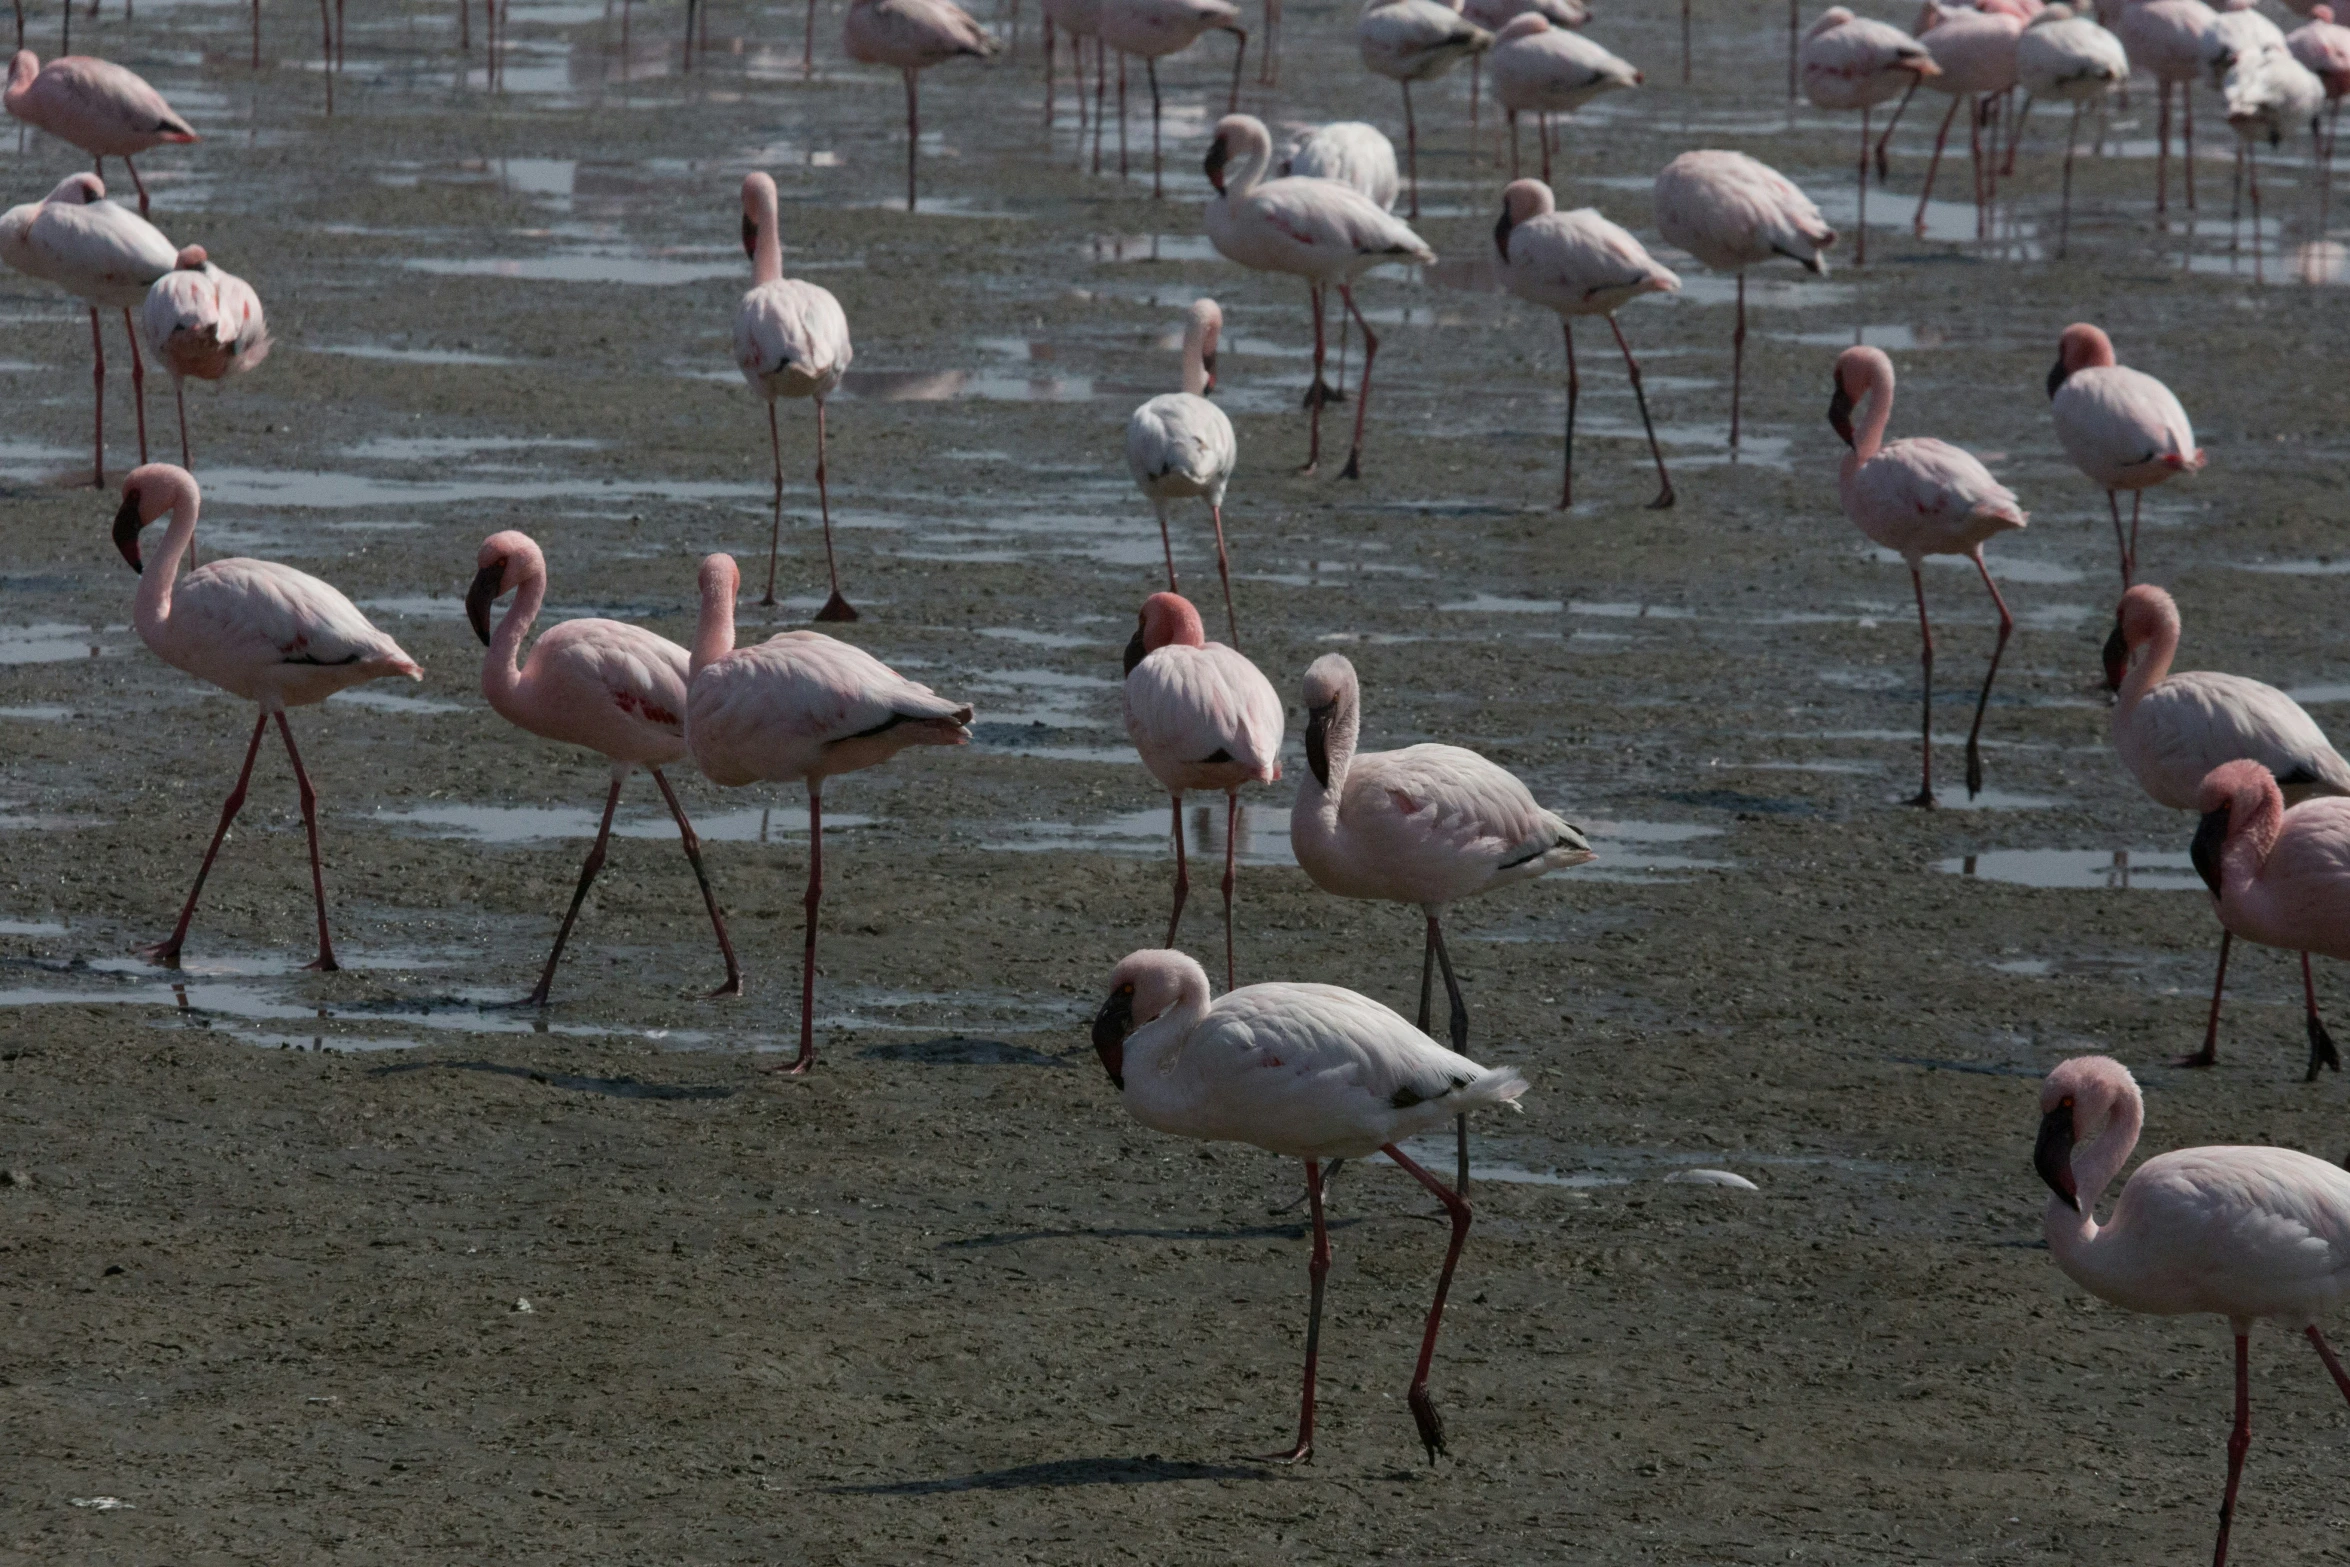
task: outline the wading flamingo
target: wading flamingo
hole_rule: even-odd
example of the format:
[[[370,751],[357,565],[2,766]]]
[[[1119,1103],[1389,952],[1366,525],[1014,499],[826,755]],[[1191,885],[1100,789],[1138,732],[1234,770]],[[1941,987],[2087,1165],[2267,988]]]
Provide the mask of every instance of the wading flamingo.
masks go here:
[[[2331,168],[2337,141],[2342,100],[2350,93],[2350,28],[2338,24],[2332,6],[2318,4],[2307,9],[2308,22],[2287,35],[2287,46],[2294,58],[2319,78],[2328,104],[2327,126],[2319,146],[2320,178],[2318,232],[2325,232],[2330,199]]]
[[[2206,462],[2181,403],[2164,383],[2140,371],[2118,366],[2108,334],[2093,324],[2074,323],[2060,334],[2059,355],[2046,380],[2057,437],[2071,461],[2107,494],[2125,590],[2134,578],[2140,509],[2144,490],[2184,473],[2198,472]],[[2118,492],[2127,489],[2133,496],[2133,513],[2126,538],[2119,517]]]
[[[1884,443],[1894,396],[1895,376],[1891,360],[1878,348],[1858,346],[1844,350],[1836,360],[1829,422],[1850,449],[1840,465],[1839,494],[1848,519],[1872,542],[1902,555],[1912,576],[1921,627],[1923,678],[1920,793],[1909,803],[1929,809],[1936,805],[1932,782],[1933,641],[1924,596],[1921,563],[1926,555],[1957,555],[1973,560],[1999,613],[2000,628],[1966,744],[1966,786],[1971,799],[1983,786],[1979,742],[1987,701],[2014,622],[1982,556],[1983,544],[2003,531],[2025,527],[2029,516],[1973,455],[1938,439],[1913,437]],[[1863,413],[1857,431],[1852,416]]]
[[[1733,388],[1729,445],[1734,456],[1739,449],[1747,268],[1783,256],[1817,276],[1827,275],[1826,251],[1838,238],[1809,197],[1776,170],[1742,153],[1702,149],[1677,155],[1656,177],[1653,212],[1660,235],[1711,268],[1736,274],[1736,319],[1733,334]]]
[[[1492,45],[1494,36],[1439,0],[1369,0],[1358,20],[1356,32],[1360,58],[1369,70],[1398,82],[1402,93],[1407,132],[1406,173],[1409,218],[1419,217],[1415,120],[1411,95],[1411,84],[1444,76],[1465,59],[1481,53]]]
[[[183,467],[192,468],[184,403],[184,380],[189,376],[216,382],[256,367],[266,358],[272,345],[261,302],[250,284],[210,263],[202,246],[188,246],[180,252],[174,269],[155,281],[143,303],[139,322],[151,350],[173,377]]]
[[[2350,960],[2350,801],[2336,796],[2312,798],[2287,813],[2278,779],[2258,761],[2238,760],[2219,766],[2203,781],[2196,804],[2203,816],[2192,843],[2192,860],[2214,899],[2215,911],[2226,933],[2302,955],[2307,1029],[2311,1052],[2305,1081],[2314,1081],[2321,1063],[2339,1072],[2342,1062],[2317,1012],[2310,953]]]
[[[1460,10],[1468,20],[1496,34],[1518,16],[1531,12],[1542,15],[1554,28],[1575,29],[1585,26],[1591,18],[1590,10],[1579,0],[1464,0]],[[1482,56],[1472,55],[1471,60],[1471,128],[1478,126]]]
[[[2126,1181],[2106,1225],[2095,1219],[2097,1200],[2128,1160],[2144,1123],[2143,1097],[2127,1069],[2110,1058],[2092,1056],[2062,1062],[2042,1083],[2034,1167],[2052,1191],[2043,1226],[2053,1258],[2068,1277],[2102,1299],[2132,1311],[2165,1316],[2210,1313],[2228,1317],[2234,1338],[2235,1401],[2213,1567],[2223,1567],[2249,1434],[2248,1334],[2254,1319],[2269,1319],[2306,1337],[2347,1399],[2350,1379],[2320,1329],[2317,1319],[2350,1295],[2350,1174],[2323,1160],[2289,1149],[2265,1146],[2209,1146],[2172,1151],[2147,1160]]]
[[[2016,15],[1969,7],[1949,7],[1927,0],[1922,27],[1916,36],[1940,69],[1926,84],[1951,96],[1951,103],[1940,126],[1913,220],[1913,232],[1923,236],[1928,205],[1951,124],[1963,102],[1970,115],[1970,148],[1978,238],[1989,237],[1991,204],[1995,191],[1999,151],[1995,119],[1990,162],[1984,158],[1983,126],[1994,102],[2018,84],[2018,43],[2026,23]]]
[[[799,1050],[788,1071],[804,1074],[814,1061],[813,1002],[817,924],[823,889],[821,791],[826,778],[878,765],[911,745],[967,745],[972,708],[941,698],[925,686],[906,680],[860,649],[811,630],[786,631],[750,648],[734,647],[734,614],[740,570],[727,554],[706,557],[699,571],[700,607],[686,701],[686,739],[695,761],[712,781],[729,788],[764,781],[803,782],[808,792],[810,838]]]
[[[1551,178],[1551,115],[1572,113],[1603,94],[1642,85],[1643,73],[1583,34],[1556,27],[1540,13],[1530,12],[1515,17],[1496,35],[1491,62],[1494,95],[1506,112],[1511,144],[1511,177],[1519,176],[1517,122],[1519,113],[1535,113],[1542,153],[1541,174],[1546,184]]]
[[[1327,389],[1323,374],[1326,354],[1321,307],[1322,289],[1335,285],[1346,311],[1364,333],[1366,349],[1349,454],[1341,477],[1358,479],[1370,381],[1378,340],[1352,299],[1353,280],[1373,266],[1398,259],[1432,265],[1436,255],[1414,231],[1354,188],[1333,180],[1299,177],[1265,179],[1274,147],[1265,125],[1251,115],[1229,115],[1219,122],[1203,166],[1216,193],[1206,206],[1203,223],[1217,252],[1251,269],[1299,276],[1309,282],[1316,326],[1313,377],[1307,396],[1311,422],[1306,474],[1318,469],[1320,416]]]
[[[1221,309],[1213,299],[1201,298],[1188,309],[1183,344],[1182,391],[1156,396],[1134,410],[1125,433],[1125,452],[1134,481],[1153,504],[1161,531],[1170,594],[1180,591],[1172,556],[1168,524],[1173,501],[1194,498],[1205,500],[1210,510],[1232,644],[1238,646],[1237,628],[1221,514],[1222,502],[1237,460],[1236,437],[1228,417],[1205,395],[1213,390],[1215,362],[1222,324]]]
[[[1549,185],[1533,180],[1515,180],[1505,189],[1502,213],[1494,231],[1505,287],[1518,298],[1553,311],[1561,321],[1566,352],[1567,394],[1561,510],[1572,504],[1573,440],[1579,389],[1572,334],[1572,318],[1585,315],[1605,316],[1623,355],[1660,480],[1660,492],[1647,508],[1664,509],[1676,503],[1647,407],[1640,370],[1614,316],[1617,309],[1644,293],[1679,291],[1679,277],[1653,259],[1635,238],[1591,207],[1558,214]]]
[[[1156,72],[1156,60],[1186,50],[1209,30],[1223,30],[1236,36],[1236,51],[1226,113],[1236,112],[1248,34],[1239,24],[1239,8],[1230,0],[1099,0],[1098,29],[1100,40],[1120,56],[1120,178],[1126,175],[1124,92],[1124,60],[1129,56],[1143,57],[1152,97],[1153,200],[1163,197],[1161,150],[1161,94]]]
[[[2248,179],[2253,221],[2255,283],[2262,281],[2263,238],[2259,178],[2259,150],[2262,142],[2276,149],[2289,134],[2307,128],[2313,140],[2313,160],[2323,163],[2326,150],[2319,125],[2328,94],[2324,81],[2293,54],[2280,32],[2274,39],[2234,54],[2219,86],[2227,120],[2237,137],[2236,186],[2239,197]],[[2231,233],[2240,207],[2231,206]]]
[[[1233,899],[1238,832],[1238,790],[1246,784],[1278,781],[1285,716],[1279,696],[1265,676],[1234,648],[1206,641],[1198,611],[1172,591],[1146,599],[1124,656],[1123,705],[1126,729],[1145,766],[1170,794],[1177,870],[1166,945],[1173,947],[1187,896],[1188,875],[1182,816],[1184,794],[1218,789],[1227,795],[1227,835],[1222,889],[1228,988],[1234,983]]]
[[[2128,57],[2119,39],[2089,15],[2075,15],[2069,6],[2050,5],[2031,21],[2017,41],[2017,74],[2026,96],[2017,128],[2017,140],[2035,102],[2047,97],[2072,105],[2063,166],[2058,259],[2064,258],[2069,247],[2069,208],[2073,163],[2081,115],[2093,103],[2102,106],[2115,90],[2126,85],[2130,72]]]
[[[294,771],[308,844],[317,917],[318,954],[310,969],[337,970],[329,933],[315,796],[292,736],[285,709],[319,703],[338,691],[391,676],[422,680],[422,669],[333,586],[281,564],[245,558],[218,559],[182,575],[180,568],[193,543],[200,505],[199,486],[185,470],[165,463],[136,468],[125,480],[112,538],[127,563],[143,576],[134,601],[133,621],[144,643],[166,663],[258,706],[258,714],[244,761],[172,934],[140,954],[160,965],[177,966],[194,910],[218,850],[242,805],[266,728],[274,718]],[[140,529],[167,514],[172,518],[155,561],[142,560]]]
[[[70,54],[41,66],[34,52],[21,48],[14,54],[1,102],[9,114],[92,155],[101,180],[105,156],[120,156],[134,181],[141,217],[149,213],[149,198],[132,158],[159,145],[195,143],[199,137],[144,78],[110,61]]]
[[[1828,110],[1861,110],[1858,203],[1855,226],[1855,265],[1865,265],[1866,194],[1870,156],[1870,118],[1873,108],[1937,75],[1940,69],[1924,45],[1890,24],[1859,17],[1840,4],[1825,10],[1803,37],[1798,56],[1804,96],[1816,107]]]
[[[2200,0],[2132,0],[2122,8],[2115,31],[2134,66],[2155,77],[2159,87],[2156,215],[2167,211],[2172,87],[2178,86],[2183,111],[2185,200],[2189,212],[2195,211],[2192,97],[2195,83],[2206,74],[2205,40],[2218,15]]]
[[[1391,214],[1402,186],[1392,142],[1374,126],[1358,121],[1341,121],[1319,126],[1302,137],[1279,167],[1280,176],[1331,179],[1355,189]],[[1344,385],[1351,320],[1342,312],[1338,364],[1338,385],[1322,385],[1318,393],[1309,391],[1308,397],[1319,396],[1327,403],[1345,403]],[[1322,315],[1327,301],[1319,286],[1314,291],[1316,316]]]
[[[1487,1068],[1441,1046],[1382,1005],[1348,989],[1318,984],[1258,983],[1211,1001],[1207,976],[1198,963],[1180,952],[1144,950],[1119,962],[1092,1028],[1094,1046],[1128,1113],[1151,1129],[1202,1140],[1243,1142],[1304,1163],[1314,1236],[1309,1268],[1311,1291],[1298,1438],[1291,1450],[1265,1456],[1273,1463],[1303,1463],[1313,1455],[1320,1314],[1331,1256],[1323,1205],[1320,1163],[1382,1152],[1444,1203],[1452,1230],[1407,1399],[1431,1462],[1446,1449],[1446,1432],[1426,1385],[1445,1302],[1473,1215],[1467,1201],[1403,1153],[1399,1144],[1458,1115],[1516,1103],[1528,1084],[1515,1068]]]
[[[952,0],[853,0],[844,22],[844,47],[850,58],[861,63],[891,66],[902,72],[906,98],[908,131],[906,211],[916,210],[916,175],[919,132],[918,78],[921,71],[958,57],[990,58],[1000,51],[1001,43]]]
[[[662,769],[687,757],[684,723],[690,660],[686,649],[644,628],[604,618],[574,618],[547,628],[523,659],[522,646],[548,593],[543,551],[528,535],[510,529],[484,539],[465,601],[467,618],[486,649],[480,688],[492,708],[515,726],[542,738],[595,751],[610,763],[610,785],[596,836],[539,981],[522,1006],[545,1007],[563,950],[591,885],[604,864],[611,827],[623,786],[635,767],[646,767],[671,811],[713,924],[726,969],[726,981],[713,995],[740,996],[743,982],[719,906],[703,865],[699,839]],[[491,607],[508,592],[516,598],[492,632]]]

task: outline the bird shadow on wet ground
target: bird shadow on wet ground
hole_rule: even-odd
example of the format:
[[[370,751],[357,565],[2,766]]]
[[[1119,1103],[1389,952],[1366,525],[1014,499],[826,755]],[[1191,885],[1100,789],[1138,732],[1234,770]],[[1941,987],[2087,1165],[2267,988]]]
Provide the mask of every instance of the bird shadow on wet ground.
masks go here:
[[[1167,1460],[1153,1454],[1134,1458],[1079,1458],[1042,1462],[965,1475],[827,1487],[832,1494],[895,1496],[928,1495],[969,1491],[1044,1489],[1099,1485],[1131,1485],[1204,1480],[1277,1479],[1275,1472],[1259,1465],[1211,1464]]]
[[[1309,1224],[1303,1219],[1293,1223],[1217,1228],[1123,1227],[1043,1229],[993,1233],[940,1243],[939,1250],[974,1249],[1016,1244],[1039,1240],[1081,1239],[1094,1240],[1152,1239],[1169,1240],[1303,1239],[1309,1232]],[[1370,1221],[1364,1217],[1326,1220],[1326,1232],[1337,1233]]]
[[[1066,1067],[1071,1061],[1050,1053],[998,1040],[952,1035],[924,1041],[894,1042],[870,1046],[857,1052],[861,1059],[899,1062],[923,1065],[1004,1065]]]
[[[426,1071],[469,1071],[509,1076],[565,1090],[630,1099],[667,1100],[715,1100],[733,1096],[737,1090],[728,1086],[649,1083],[629,1077],[607,1078],[544,1072],[525,1067],[486,1061],[435,1061],[400,1062],[370,1069],[370,1075],[380,1077]]]

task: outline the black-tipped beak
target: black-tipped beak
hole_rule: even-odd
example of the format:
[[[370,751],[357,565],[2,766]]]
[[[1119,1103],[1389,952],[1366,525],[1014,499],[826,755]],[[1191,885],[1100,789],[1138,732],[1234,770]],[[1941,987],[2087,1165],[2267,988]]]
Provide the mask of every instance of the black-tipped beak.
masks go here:
[[[2108,690],[2117,693],[2127,673],[2128,649],[2118,616],[2116,623],[2103,647],[2102,656]]]
[[[2073,1100],[2066,1098],[2044,1116],[2035,1146],[2034,1168],[2051,1190],[2069,1204],[2077,1214],[2080,1210],[2080,1203],[2071,1165],[2071,1158],[2075,1137]]]
[[[2222,895],[2221,853],[2227,839],[2233,807],[2224,805],[2202,817],[2190,847],[2191,861],[2215,900]]]
[[[1223,171],[1228,161],[1229,151],[1225,137],[1218,136],[1213,141],[1205,156],[1203,166],[1206,176],[1214,189],[1221,195],[1225,190]]]
[[[1509,240],[1514,224],[1506,201],[1493,231],[1495,245],[1501,259],[1506,263],[1509,257]]]
[[[139,537],[142,525],[140,496],[136,490],[126,490],[122,503],[115,516],[112,531],[113,541],[132,570],[143,574],[143,564],[140,550]]]
[[[741,226],[741,240],[746,256],[755,256],[758,232],[758,225],[750,215],[744,214]]]
[[[1107,999],[1097,1015],[1092,1027],[1093,1044],[1110,1080],[1116,1088],[1123,1091],[1123,1041],[1133,1029],[1132,1005],[1133,993],[1131,985],[1120,985]]]
[[[486,647],[492,640],[490,609],[503,590],[504,561],[502,559],[480,569],[470,585],[465,600],[466,615],[480,642]]]
[[[1129,676],[1147,655],[1145,645],[1142,619],[1138,615],[1138,626],[1123,653],[1123,673]]]
[[[2068,378],[2069,374],[2061,355],[2052,367],[2046,379],[2046,394],[2052,399]]]
[[[1206,384],[1203,390],[1203,395],[1213,395],[1216,387],[1216,356],[1213,352],[1203,355],[1203,367],[1206,377]]]
[[[1849,446],[1853,444],[1854,438],[1851,417],[1855,405],[1839,379],[1836,384],[1828,411],[1828,421],[1839,436]]]
[[[1327,753],[1327,728],[1335,703],[1327,703],[1309,710],[1309,719],[1304,742],[1308,765],[1317,782],[1322,788],[1327,789],[1330,783]]]

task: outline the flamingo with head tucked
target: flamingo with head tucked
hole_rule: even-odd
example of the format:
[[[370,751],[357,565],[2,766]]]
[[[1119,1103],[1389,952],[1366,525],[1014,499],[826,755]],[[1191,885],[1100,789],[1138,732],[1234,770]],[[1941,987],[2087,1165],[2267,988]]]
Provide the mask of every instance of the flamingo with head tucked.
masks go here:
[[[1411,96],[1411,83],[1438,78],[1493,45],[1493,35],[1463,16],[1458,7],[1435,0],[1367,0],[1357,22],[1356,35],[1361,58],[1367,69],[1398,82],[1402,93],[1407,132],[1406,161],[1408,216],[1415,221],[1419,216],[1416,148],[1416,123]]]
[[[266,358],[272,346],[261,301],[248,283],[211,263],[203,247],[191,245],[180,251],[175,268],[155,281],[142,305],[140,323],[150,348],[173,376],[183,467],[191,467],[183,383],[188,376],[215,382],[253,369]]]
[[[2174,84],[2180,89],[2184,130],[2183,174],[2187,209],[2195,210],[2192,100],[2195,82],[2204,76],[2207,65],[2206,42],[2218,14],[2201,0],[2132,0],[2123,6],[2114,30],[2134,66],[2156,77],[2159,97],[2156,214],[2166,212],[2171,126],[2171,95]]]
[[[102,178],[104,157],[120,156],[134,181],[140,216],[149,214],[149,198],[132,158],[160,145],[194,143],[200,137],[149,83],[124,67],[97,58],[67,55],[42,66],[33,51],[20,48],[14,55],[0,103],[8,113],[92,155],[95,173]]]
[[[844,49],[853,61],[896,67],[903,76],[908,123],[906,211],[916,210],[917,155],[919,136],[918,79],[920,71],[956,58],[990,58],[1000,51],[1002,43],[952,0],[854,0],[844,20]]]
[[[2197,805],[2203,816],[2192,844],[2192,860],[2213,896],[2215,911],[2225,931],[2258,943],[2302,953],[2309,1062],[2305,1080],[2314,1081],[2321,1064],[2340,1071],[2340,1057],[2317,1012],[2310,953],[2350,960],[2350,799],[2333,796],[2311,799],[2287,812],[2278,778],[2258,761],[2237,760],[2214,769],[2201,784]]]
[[[2165,384],[2142,371],[2118,366],[2110,337],[2094,324],[2074,323],[2061,333],[2058,357],[2046,380],[2058,440],[2073,463],[2107,493],[2125,590],[2133,582],[2140,508],[2144,491],[2181,474],[2198,472],[2206,462],[2181,403]],[[2133,514],[2126,539],[2121,526],[2117,492],[2127,489],[2133,496]]]
[[[2081,114],[2093,103],[2101,106],[2116,88],[2126,86],[2130,73],[2129,59],[2119,39],[2090,15],[2076,15],[2070,6],[2051,4],[2029,22],[2016,44],[2017,76],[2026,96],[2015,139],[2019,140],[2033,104],[2044,97],[2072,104],[2061,186],[2058,258],[2064,258],[2069,247],[2069,206],[2074,156]],[[2014,141],[2010,141],[2009,159],[2012,166]]]
[[[1570,114],[1604,94],[1642,85],[1644,73],[1581,33],[1556,27],[1539,12],[1529,11],[1512,18],[1495,37],[1491,65],[1494,94],[1505,110],[1511,140],[1511,172],[1514,180],[1518,172],[1517,115],[1535,113],[1542,153],[1541,172],[1544,182],[1551,180],[1551,114]]]
[[[1859,17],[1842,5],[1828,8],[1804,35],[1798,55],[1803,93],[1815,107],[1832,110],[1861,110],[1858,204],[1855,226],[1855,265],[1865,265],[1866,199],[1870,153],[1870,116],[1873,109],[1941,71],[1926,47],[1891,24]]]

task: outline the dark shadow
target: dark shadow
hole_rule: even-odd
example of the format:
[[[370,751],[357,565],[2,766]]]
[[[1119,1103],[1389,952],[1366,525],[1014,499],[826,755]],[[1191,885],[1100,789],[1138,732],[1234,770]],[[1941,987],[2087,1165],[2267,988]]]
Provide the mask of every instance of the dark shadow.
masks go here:
[[[907,1496],[976,1491],[1043,1489],[1097,1485],[1131,1485],[1203,1480],[1263,1480],[1275,1477],[1267,1467],[1168,1461],[1154,1454],[1136,1458],[1086,1458],[1044,1462],[960,1476],[859,1485],[838,1485],[825,1488],[833,1494]]]
[[[542,1072],[519,1066],[483,1061],[413,1061],[370,1068],[370,1075],[381,1077],[413,1072],[444,1070],[471,1071],[514,1077],[566,1090],[600,1094],[617,1098],[655,1100],[714,1100],[734,1096],[736,1089],[724,1086],[645,1083],[629,1077],[604,1078]]]
[[[1067,743],[1078,731],[1051,727],[1038,722],[1025,724],[980,721],[970,726],[974,743],[987,746],[1010,748]]]
[[[861,1059],[907,1062],[924,1065],[1005,1065],[1065,1067],[1070,1063],[1052,1054],[997,1040],[952,1035],[925,1041],[878,1044],[859,1051]]]
[[[2046,1069],[2002,1063],[1986,1063],[1919,1057],[1894,1056],[1883,1058],[1890,1063],[1915,1066],[1925,1068],[1996,1076],[2038,1079],[2047,1075]]]
[[[1819,808],[1803,801],[1781,797],[1763,797],[1725,789],[1668,792],[1659,797],[1678,804],[1736,812],[1747,812],[1774,815],[1819,815]]]
[[[939,1249],[969,1249],[1017,1244],[1035,1240],[1075,1239],[1110,1240],[1139,1238],[1171,1240],[1222,1240],[1279,1238],[1303,1241],[1309,1235],[1309,1225],[1302,1220],[1294,1224],[1252,1226],[1226,1229],[1133,1227],[1088,1229],[1078,1228],[1001,1232],[941,1243]],[[1333,1234],[1369,1221],[1364,1217],[1326,1220],[1325,1229]]]

